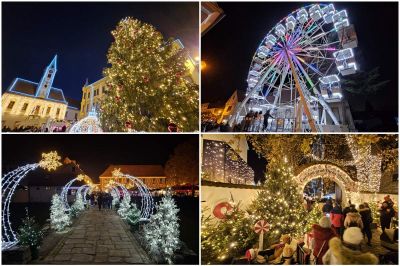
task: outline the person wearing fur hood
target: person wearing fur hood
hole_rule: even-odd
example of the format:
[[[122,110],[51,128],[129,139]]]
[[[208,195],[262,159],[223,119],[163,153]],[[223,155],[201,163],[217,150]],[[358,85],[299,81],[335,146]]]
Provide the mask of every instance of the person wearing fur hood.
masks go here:
[[[361,215],[357,212],[348,212],[346,216],[344,222],[344,226],[345,228],[354,227],[358,227],[361,229],[363,229],[363,223],[361,217]]]
[[[356,227],[351,227],[346,229],[343,235],[343,242],[337,237],[332,238],[329,242],[329,249],[325,254],[322,259],[323,264],[328,265],[368,265],[375,265],[379,263],[379,259],[373,254],[369,252],[364,253],[360,251],[360,245],[363,239],[363,235],[360,228]]]

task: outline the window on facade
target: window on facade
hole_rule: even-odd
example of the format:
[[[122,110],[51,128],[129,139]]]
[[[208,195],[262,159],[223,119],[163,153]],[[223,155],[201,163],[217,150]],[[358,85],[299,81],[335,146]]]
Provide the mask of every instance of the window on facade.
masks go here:
[[[56,116],[57,114],[57,117],[60,113],[60,108],[57,108]]]
[[[40,110],[40,106],[38,104],[35,108],[34,113],[34,115],[38,115]]]
[[[51,110],[51,107],[48,107],[46,113],[46,115],[49,115]]]
[[[24,103],[23,108],[22,106],[21,112],[25,112],[27,110],[28,104],[29,103]]]
[[[8,107],[7,105],[7,109],[12,110],[13,106],[15,105],[15,101],[10,101]]]
[[[75,120],[77,120],[77,113],[75,113],[75,117],[74,115]]]
[[[392,181],[397,182],[398,182],[398,173],[394,174],[393,173],[392,180]]]
[[[51,78],[51,73],[49,73],[47,77],[50,78]]]

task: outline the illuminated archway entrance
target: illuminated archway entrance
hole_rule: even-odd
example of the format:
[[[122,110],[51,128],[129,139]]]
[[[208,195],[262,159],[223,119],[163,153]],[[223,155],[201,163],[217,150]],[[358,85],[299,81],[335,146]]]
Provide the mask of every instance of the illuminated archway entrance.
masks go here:
[[[321,163],[309,166],[302,170],[295,178],[295,179],[299,186],[299,193],[303,194],[306,185],[311,181],[319,178],[332,180],[338,185],[341,190],[341,198],[342,196],[341,203],[343,207],[348,200],[353,198],[353,193],[358,192],[358,182],[356,182],[343,170],[339,167],[335,165],[326,163]]]

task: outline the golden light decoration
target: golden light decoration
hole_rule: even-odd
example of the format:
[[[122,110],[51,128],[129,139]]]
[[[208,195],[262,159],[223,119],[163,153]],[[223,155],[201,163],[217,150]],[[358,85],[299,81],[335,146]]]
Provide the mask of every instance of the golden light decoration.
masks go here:
[[[114,168],[114,170],[112,172],[112,176],[121,176],[122,174],[121,169],[119,168]]]
[[[60,162],[61,158],[58,154],[57,151],[52,151],[48,153],[42,153],[42,158],[39,163],[39,166],[44,169],[48,171],[56,170],[56,169],[63,164]]]
[[[84,181],[86,179],[86,175],[82,174],[80,174],[77,176],[77,180],[80,181]]]

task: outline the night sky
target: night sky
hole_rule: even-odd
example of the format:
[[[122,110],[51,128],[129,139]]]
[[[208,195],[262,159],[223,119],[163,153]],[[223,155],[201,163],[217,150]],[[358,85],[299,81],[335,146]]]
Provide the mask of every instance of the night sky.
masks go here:
[[[227,3],[219,2],[218,5],[225,11],[225,17],[202,37],[202,60],[206,61],[207,67],[202,73],[202,102],[216,102],[221,100],[225,102],[231,95],[235,89],[245,90],[247,86],[246,80],[251,60],[258,46],[269,30],[276,25],[279,21],[297,8],[308,5],[308,3]],[[349,15],[350,23],[354,24],[358,38],[358,46],[355,50],[358,67],[365,71],[380,66],[381,80],[392,80],[377,96],[369,96],[374,108],[389,111],[390,115],[397,117],[398,89],[398,3],[369,3],[365,2],[353,3],[336,2],[335,6],[337,10],[347,9]],[[351,108],[360,110],[364,108],[364,99],[358,95],[347,95]]]
[[[198,34],[199,30],[198,23],[199,8],[197,2],[185,3],[143,3],[137,2],[109,3],[8,3],[2,2],[2,91],[7,89],[14,78],[21,77],[35,82],[39,82],[45,68],[56,54],[58,54],[58,70],[53,85],[58,88],[63,89],[65,95],[77,100],[81,100],[81,90],[87,77],[90,83],[102,78],[102,69],[107,66],[106,55],[113,39],[111,33],[121,19],[127,16],[131,16],[154,26],[167,38],[171,37],[180,39],[193,57],[198,56]]]
[[[153,135],[149,134],[131,135],[114,134],[100,135],[89,135],[79,134],[67,135],[31,134],[15,135],[17,134],[8,135],[2,134],[2,161],[3,167],[11,166],[20,166],[29,163],[37,163],[41,158],[41,153],[57,150],[62,159],[68,157],[73,160],[76,160],[84,172],[96,180],[109,164],[160,164],[164,165],[177,145],[190,139],[198,139],[198,135],[181,134],[177,135]]]

